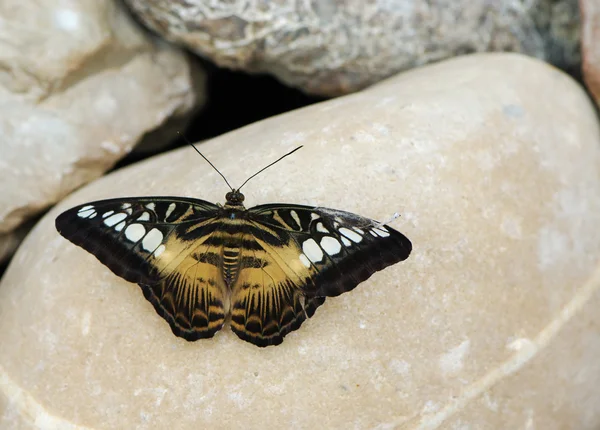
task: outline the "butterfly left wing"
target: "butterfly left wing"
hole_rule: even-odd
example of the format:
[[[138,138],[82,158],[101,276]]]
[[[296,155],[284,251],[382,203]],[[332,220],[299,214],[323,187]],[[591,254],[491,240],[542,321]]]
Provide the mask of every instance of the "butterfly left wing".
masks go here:
[[[229,294],[221,278],[219,260],[209,257],[220,254],[220,250],[203,242],[219,227],[218,206],[202,200],[171,197],[142,197],[113,199],[93,202],[75,207],[59,215],[56,220],[56,227],[61,235],[94,255],[114,273],[128,281],[138,283],[142,289],[145,297],[152,303],[157,313],[169,323],[174,334],[189,340],[210,337],[221,328],[228,310]]]
[[[281,343],[286,334],[298,328],[306,318],[311,317],[318,306],[322,304],[327,296],[336,296],[352,289],[376,272],[390,265],[408,258],[412,248],[411,242],[401,233],[377,222],[351,213],[329,209],[295,205],[275,205],[259,206],[249,209],[250,235],[257,245],[243,249],[244,257],[249,262],[242,267],[236,287],[232,293],[232,329],[242,338],[260,346],[264,346]]]

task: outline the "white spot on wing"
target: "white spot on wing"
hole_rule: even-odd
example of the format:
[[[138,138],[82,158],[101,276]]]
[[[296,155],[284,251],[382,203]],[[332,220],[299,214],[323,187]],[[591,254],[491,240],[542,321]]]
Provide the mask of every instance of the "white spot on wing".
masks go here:
[[[381,237],[389,237],[390,235],[390,233],[381,227],[377,227],[373,229],[374,232]]]
[[[347,247],[349,247],[352,243],[351,241],[346,238],[347,237],[342,236],[341,239],[342,243]]]
[[[311,265],[311,264],[309,260],[306,256],[305,254],[300,254],[299,258],[303,265],[310,269]]]
[[[149,203],[145,205],[146,207],[147,208],[154,211],[155,209],[155,203],[151,202],[153,203]]]
[[[94,206],[92,205],[86,205],[78,210],[78,213],[89,211],[94,209]]]
[[[80,209],[77,213],[77,215],[81,218],[92,218],[97,214],[93,206],[87,206],[85,207]]]
[[[143,212],[137,219],[137,221],[148,221],[150,220],[150,216],[148,212]]]
[[[378,237],[377,232],[376,234],[374,230],[370,230],[369,232],[372,236],[377,237]]]
[[[125,237],[132,242],[136,242],[143,238],[146,233],[146,231],[143,225],[135,223],[131,223],[125,230]]]
[[[129,203],[123,203],[122,205],[122,209],[126,209],[131,208],[131,204]]]
[[[106,218],[114,214],[114,210],[109,210],[111,211],[105,212],[102,216],[102,218]]]
[[[97,217],[97,212],[93,210],[90,212],[89,212],[87,216],[83,216],[83,214],[81,214],[78,216],[90,219],[95,217],[96,215]]]
[[[321,239],[320,244],[321,246],[325,251],[328,255],[335,255],[339,253],[341,249],[341,245],[339,241],[334,238],[330,236],[326,236]]]
[[[111,227],[115,225],[124,220],[127,216],[125,213],[118,213],[109,217],[104,220],[104,224],[108,226],[109,227]]]
[[[151,229],[144,237],[142,241],[142,248],[150,252],[155,251],[161,244],[163,240],[163,235],[161,231],[155,228]]]
[[[113,228],[118,232],[122,231],[126,224],[126,222],[124,221],[122,221]]]
[[[321,249],[317,243],[311,238],[305,241],[302,246],[304,254],[308,257],[308,259],[314,263],[321,261],[323,257],[323,253]]]
[[[154,257],[159,257],[165,250],[165,245],[161,244],[153,253]]]
[[[320,216],[319,215],[315,213],[311,213],[311,220],[316,220],[320,218]]]
[[[358,243],[362,241],[362,236],[361,236],[355,232],[344,227],[343,227],[339,229],[339,232],[344,236],[356,243]]]
[[[165,219],[168,218],[175,209],[176,208],[176,204],[175,203],[171,203],[167,209],[165,216]]]
[[[320,221],[317,225],[316,230],[319,232],[325,233],[329,233],[329,232]]]
[[[301,225],[300,219],[296,211],[292,210],[291,209],[290,214],[291,216],[301,229],[302,223]]]

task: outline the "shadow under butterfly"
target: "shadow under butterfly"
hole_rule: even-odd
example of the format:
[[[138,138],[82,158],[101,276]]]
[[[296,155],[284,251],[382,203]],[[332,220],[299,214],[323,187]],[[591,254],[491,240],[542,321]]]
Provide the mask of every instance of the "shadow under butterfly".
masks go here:
[[[269,167],[301,148],[296,148],[251,176],[237,190],[232,187],[222,173],[192,145],[197,152],[221,175],[231,190],[226,195],[226,203],[222,205],[192,198],[172,197],[138,197],[101,200],[77,206],[64,212],[56,218],[56,228],[61,235],[92,254],[115,274],[130,282],[138,284],[159,315],[168,322],[174,334],[190,341],[211,337],[222,328],[229,316],[232,330],[242,339],[261,347],[280,344],[288,333],[298,329],[306,318],[310,318],[327,297],[336,296],[353,289],[377,271],[408,258],[413,245],[403,234],[386,225],[352,213],[325,208],[288,204],[265,204],[246,209],[243,204],[244,197],[240,190],[248,181]]]

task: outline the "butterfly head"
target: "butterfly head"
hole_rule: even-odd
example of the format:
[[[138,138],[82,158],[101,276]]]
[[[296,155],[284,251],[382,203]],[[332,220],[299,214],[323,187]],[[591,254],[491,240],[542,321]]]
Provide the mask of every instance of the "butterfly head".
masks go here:
[[[226,199],[226,206],[232,207],[243,208],[243,202],[245,198],[243,194],[238,190],[234,189],[231,190],[233,191],[228,192],[225,197]]]

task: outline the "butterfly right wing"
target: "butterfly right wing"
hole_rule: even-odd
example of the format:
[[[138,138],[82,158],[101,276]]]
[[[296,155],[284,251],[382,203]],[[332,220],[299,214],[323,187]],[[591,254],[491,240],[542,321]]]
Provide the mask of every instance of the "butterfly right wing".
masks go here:
[[[189,340],[210,337],[221,328],[228,310],[229,295],[220,275],[220,261],[212,256],[219,254],[219,250],[203,243],[219,227],[218,206],[202,200],[171,197],[114,198],[73,207],[56,218],[56,227],[61,235],[94,255],[114,273],[128,281],[138,283],[142,289],[145,297],[152,303],[157,313],[169,323],[174,334]]]
[[[306,319],[312,317],[318,307],[325,302],[325,297],[308,297],[303,293],[307,283],[312,283],[306,271],[294,263],[290,256],[294,251],[288,248],[284,242],[278,243],[274,236],[269,237],[277,243],[269,245],[267,238],[269,233],[262,230],[262,226],[251,222],[246,225],[248,230],[243,240],[244,246],[241,251],[240,266],[240,273],[232,293],[231,314],[231,330],[242,339],[261,347],[280,344],[288,333],[298,329]]]
[[[407,258],[412,251],[412,244],[404,235],[388,226],[352,213],[330,209],[295,205],[271,204],[249,208],[239,278],[232,292],[231,309],[231,327],[239,337],[261,347],[280,344],[288,333],[299,328],[306,318],[310,318],[327,297],[336,296],[352,289],[378,271]]]

